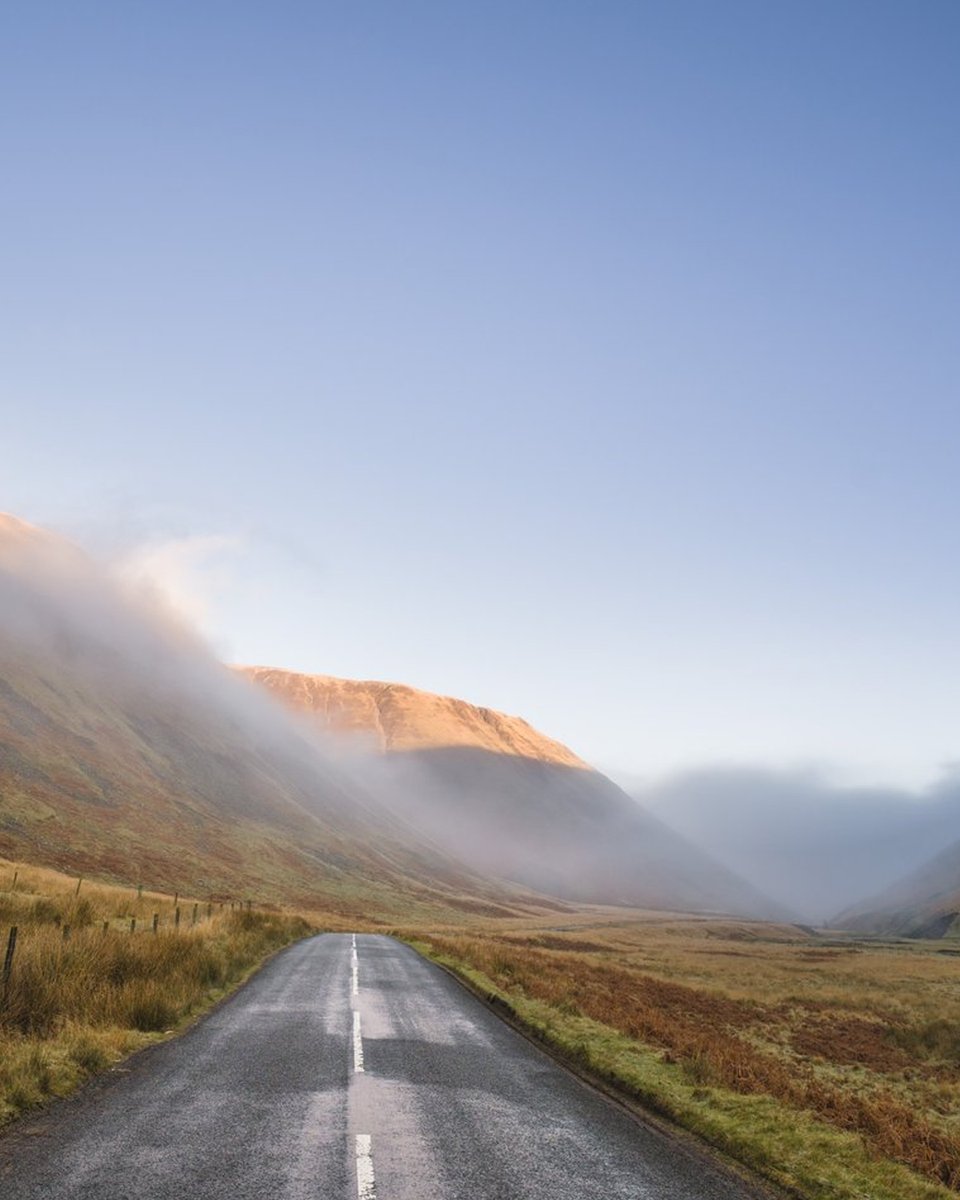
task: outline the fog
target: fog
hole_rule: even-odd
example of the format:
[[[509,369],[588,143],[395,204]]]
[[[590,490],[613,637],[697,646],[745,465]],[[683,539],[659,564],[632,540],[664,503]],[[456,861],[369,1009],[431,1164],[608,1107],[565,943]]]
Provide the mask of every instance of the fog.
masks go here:
[[[19,713],[39,678],[56,694],[55,713],[86,739],[84,754],[92,754],[102,708],[123,712],[134,735],[120,747],[127,761],[140,756],[144,738],[168,759],[185,758],[192,765],[172,779],[180,791],[200,791],[220,815],[241,809],[283,821],[284,805],[294,802],[326,821],[331,839],[348,831],[363,858],[371,846],[386,858],[397,855],[430,886],[458,873],[462,883],[472,875],[515,880],[526,886],[575,899],[670,905],[769,915],[765,901],[656,820],[644,814],[610,781],[591,771],[463,746],[385,755],[371,738],[325,734],[316,720],[292,715],[267,693],[220,664],[141,572],[113,571],[57,537],[7,523],[0,546],[0,676],[23,683]],[[63,694],[71,696],[69,716],[64,714]],[[469,887],[474,894],[485,889],[475,881]]]
[[[610,781],[594,773],[460,747],[383,756],[375,739],[326,734],[314,719],[292,715],[268,693],[224,667],[153,586],[140,577],[97,562],[57,537],[0,516],[0,689],[19,676],[55,691],[66,681],[57,711],[63,720],[65,694],[71,697],[70,727],[92,743],[97,736],[95,709],[104,700],[130,714],[163,711],[164,751],[169,753],[177,729],[191,737],[200,762],[207,738],[222,758],[242,763],[252,805],[280,799],[378,846],[386,856],[400,848],[422,861],[424,879],[470,868],[578,899],[607,899],[770,915],[772,909],[756,891],[816,924],[882,890],[954,841],[960,824],[960,777],[949,775],[922,795],[891,788],[840,788],[813,772],[732,768],[690,772],[646,788],[636,798],[660,820],[642,814]],[[242,805],[248,796],[236,793],[237,772],[225,771],[212,783],[204,779],[205,795]],[[717,864],[748,881],[745,888]]]
[[[81,738],[84,769],[125,802],[143,803],[129,785],[147,760],[151,782],[172,793],[175,807],[190,795],[199,798],[207,819],[250,818],[287,836],[304,827],[295,814],[320,822],[307,831],[320,873],[341,870],[364,875],[376,884],[395,884],[398,877],[484,896],[500,895],[502,885],[477,879],[458,859],[450,839],[434,840],[427,810],[413,801],[437,786],[431,774],[411,757],[401,766],[385,761],[369,738],[338,738],[304,716],[293,714],[267,691],[221,663],[184,619],[183,605],[171,605],[165,591],[141,571],[130,571],[127,560],[100,562],[58,536],[0,516],[0,780],[17,786],[17,772],[24,770],[23,737],[29,746],[26,770],[47,769],[51,738]],[[469,831],[474,852],[494,854],[502,836],[489,826]],[[4,721],[20,729],[11,742]],[[0,791],[0,830],[3,826],[3,795]]]
[[[740,767],[705,769],[681,774],[636,792],[637,800],[771,896],[816,922],[823,922],[855,903],[871,897],[960,838],[960,777],[947,773],[939,784],[919,793],[893,788],[839,788],[818,772]]]
[[[95,726],[99,704],[114,705],[127,714],[161,716],[168,729],[177,725],[196,743],[211,736],[219,752],[231,746],[238,759],[247,760],[262,795],[268,794],[271,776],[278,793],[284,783],[283,802],[301,804],[310,811],[354,810],[353,816],[380,807],[336,766],[336,747],[296,721],[271,697],[224,667],[157,588],[109,563],[97,561],[61,537],[0,516],[0,679],[28,679],[27,693],[41,684],[72,698],[76,727]]]

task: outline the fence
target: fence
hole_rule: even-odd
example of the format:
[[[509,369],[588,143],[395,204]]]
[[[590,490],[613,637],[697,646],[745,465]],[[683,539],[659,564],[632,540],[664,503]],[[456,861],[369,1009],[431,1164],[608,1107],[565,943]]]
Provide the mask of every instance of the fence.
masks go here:
[[[175,892],[171,901],[169,895],[161,892],[149,892],[145,895],[142,883],[135,889],[126,914],[119,912],[112,917],[93,919],[88,911],[81,914],[89,919],[69,921],[63,919],[59,912],[43,909],[41,905],[53,903],[45,893],[32,893],[24,887],[19,868],[13,871],[8,893],[18,904],[24,900],[23,920],[10,925],[7,931],[0,983],[0,1006],[6,1006],[15,975],[18,944],[22,945],[24,936],[32,929],[59,928],[61,941],[68,944],[77,928],[91,930],[98,925],[100,935],[157,936],[162,932],[180,934],[183,913],[179,892]],[[218,900],[194,901],[189,911],[189,927],[194,930],[224,913],[254,909],[252,900]],[[79,876],[71,894],[61,889],[60,896],[67,898],[66,907],[75,913],[77,904],[89,903],[79,900],[85,877]],[[148,920],[142,912],[144,904],[158,904]],[[41,920],[30,923],[32,913],[40,914]],[[121,896],[123,889],[116,889]]]

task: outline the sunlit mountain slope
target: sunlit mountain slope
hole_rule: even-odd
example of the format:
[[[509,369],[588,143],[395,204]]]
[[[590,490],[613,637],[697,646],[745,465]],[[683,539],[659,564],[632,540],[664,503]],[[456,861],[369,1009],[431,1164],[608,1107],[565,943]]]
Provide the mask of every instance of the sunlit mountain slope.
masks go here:
[[[237,896],[314,901],[386,911],[423,904],[481,904],[498,894],[390,814],[357,780],[344,777],[268,696],[226,670],[151,600],[126,594],[109,575],[69,543],[8,516],[0,519],[0,854],[161,886]]]
[[[358,750],[375,751],[380,765],[378,793],[397,815],[422,830],[477,871],[499,875],[571,900],[783,917],[784,911],[645,811],[610,780],[586,764],[566,747],[538,732],[521,719],[401,685],[310,676],[263,667],[240,668],[249,677]]]

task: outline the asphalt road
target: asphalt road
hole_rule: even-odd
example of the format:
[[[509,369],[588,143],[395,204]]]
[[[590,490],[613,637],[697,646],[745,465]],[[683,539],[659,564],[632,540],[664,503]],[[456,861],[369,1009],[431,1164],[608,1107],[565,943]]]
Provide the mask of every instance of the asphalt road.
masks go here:
[[[403,945],[382,936],[323,935],[285,950],[237,994],[180,1038],[156,1047],[35,1118],[22,1121],[0,1141],[0,1195],[5,1200],[408,1200],[751,1200],[757,1193],[673,1139],[643,1125],[576,1079],[511,1029],[450,977]]]

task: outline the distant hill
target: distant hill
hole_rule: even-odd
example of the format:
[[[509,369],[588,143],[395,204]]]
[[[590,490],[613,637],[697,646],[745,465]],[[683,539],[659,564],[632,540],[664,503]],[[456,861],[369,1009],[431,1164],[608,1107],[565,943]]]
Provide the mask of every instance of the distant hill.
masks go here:
[[[645,811],[610,780],[587,765],[568,748],[538,732],[522,719],[399,684],[345,680],[260,667],[237,668],[358,753],[364,777],[392,811],[479,872],[504,877],[569,900],[784,918],[786,912]]]
[[[638,791],[637,797],[661,819],[763,891],[818,924],[828,920],[839,911],[907,876],[960,835],[960,790],[951,776],[919,794],[892,787],[840,787],[812,771],[737,767],[721,767],[688,772]]]
[[[937,938],[950,935],[960,935],[960,840],[953,843],[918,869],[877,895],[851,907],[834,917],[830,924],[836,928],[902,936]]]
[[[499,909],[505,889],[479,879],[393,815],[355,779],[345,776],[268,696],[226,669],[149,600],[125,594],[106,572],[66,541],[8,516],[0,516],[0,854],[133,882],[233,896],[291,900],[373,912]]]

